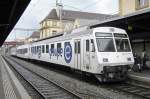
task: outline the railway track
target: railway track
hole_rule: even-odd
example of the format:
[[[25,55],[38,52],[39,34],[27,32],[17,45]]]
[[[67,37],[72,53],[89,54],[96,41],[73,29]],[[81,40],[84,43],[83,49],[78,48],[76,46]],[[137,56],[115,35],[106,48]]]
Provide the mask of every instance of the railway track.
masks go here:
[[[123,83],[119,84],[108,86],[116,90],[122,91],[127,93],[137,95],[135,96],[140,96],[142,98],[150,99],[150,88],[146,88],[141,86],[135,85],[128,83]]]
[[[140,97],[140,99],[142,98],[143,99],[143,98],[146,99],[144,98],[149,99],[150,97],[150,90],[149,92],[150,88],[148,88],[136,85],[128,83],[120,83],[114,84],[116,83],[112,84],[108,84],[100,85],[100,86],[109,90],[114,90],[115,92],[115,90],[119,92],[122,92],[128,95],[129,93],[129,95],[133,95],[134,97],[134,95]]]
[[[17,62],[13,60],[12,62],[12,60],[7,58],[7,60],[5,57],[5,59],[9,65],[10,65],[26,80],[39,94],[39,95],[46,99],[81,99],[81,97],[74,93],[73,93],[66,89],[61,86],[60,86],[52,81],[50,81],[39,75],[26,68]]]

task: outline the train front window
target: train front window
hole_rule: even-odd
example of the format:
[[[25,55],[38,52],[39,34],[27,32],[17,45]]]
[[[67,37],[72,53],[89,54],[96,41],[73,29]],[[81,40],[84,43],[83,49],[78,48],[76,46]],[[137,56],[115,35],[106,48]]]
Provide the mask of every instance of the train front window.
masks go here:
[[[117,38],[115,39],[117,51],[120,52],[130,52],[131,51],[128,39]]]
[[[115,47],[114,46],[113,39],[111,38],[97,38],[96,40],[99,53],[100,52],[115,52]]]

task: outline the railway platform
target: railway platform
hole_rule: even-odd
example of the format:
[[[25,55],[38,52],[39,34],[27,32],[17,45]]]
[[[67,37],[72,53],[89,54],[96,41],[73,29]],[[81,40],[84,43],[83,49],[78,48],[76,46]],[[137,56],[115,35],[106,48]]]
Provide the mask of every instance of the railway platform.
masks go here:
[[[5,61],[1,55],[0,56],[0,98],[3,99],[31,99],[27,92],[16,77],[9,67],[7,63]]]
[[[2,99],[5,99],[4,89],[3,86],[2,73],[2,69],[1,69],[3,64],[1,58],[0,59],[0,95]]]
[[[137,72],[131,71],[129,73],[129,78],[134,81],[136,81],[136,83],[143,83],[149,86],[150,86],[150,69],[148,69],[141,72]]]

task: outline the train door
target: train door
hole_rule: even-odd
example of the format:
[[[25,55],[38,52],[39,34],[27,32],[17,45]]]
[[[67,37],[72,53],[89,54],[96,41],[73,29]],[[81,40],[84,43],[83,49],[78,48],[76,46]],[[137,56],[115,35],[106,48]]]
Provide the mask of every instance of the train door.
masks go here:
[[[74,56],[74,60],[75,64],[74,62],[75,68],[80,69],[81,69],[81,41],[82,40],[78,39],[76,40],[75,40],[74,44],[75,52]]]
[[[86,39],[85,41],[84,39],[84,45],[83,43],[84,47],[84,55],[83,59],[84,65],[84,69],[87,69],[89,67],[90,63],[90,39]]]
[[[84,41],[84,50],[83,48],[84,52],[83,61],[84,65],[84,69],[88,70],[92,68],[92,67],[90,66],[95,65],[95,49],[93,39],[87,39],[85,40]]]

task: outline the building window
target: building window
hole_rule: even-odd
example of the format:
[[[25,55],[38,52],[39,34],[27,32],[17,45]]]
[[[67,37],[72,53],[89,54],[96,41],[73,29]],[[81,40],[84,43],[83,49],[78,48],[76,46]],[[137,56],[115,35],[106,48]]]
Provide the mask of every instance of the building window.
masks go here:
[[[57,26],[57,21],[52,21],[52,26]]]
[[[78,25],[75,25],[75,29],[78,28]]]
[[[46,21],[48,22],[48,26],[50,26],[50,21]]]
[[[137,9],[141,9],[142,8],[148,7],[149,3],[149,0],[137,0]]]
[[[52,30],[52,36],[55,36],[57,32],[56,30]]]

